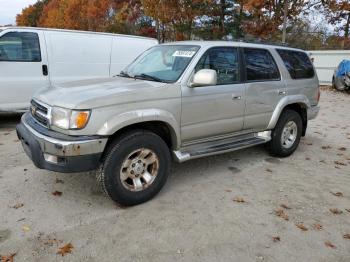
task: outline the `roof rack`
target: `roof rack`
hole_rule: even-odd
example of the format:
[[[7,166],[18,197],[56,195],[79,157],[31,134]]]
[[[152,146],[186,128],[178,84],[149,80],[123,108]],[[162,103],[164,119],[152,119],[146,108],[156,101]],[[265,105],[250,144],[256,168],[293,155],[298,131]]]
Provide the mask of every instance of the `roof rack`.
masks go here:
[[[286,43],[278,42],[274,42],[266,41],[258,39],[253,39],[251,40],[239,38],[240,39],[234,39],[234,41],[242,42],[246,43],[261,44],[276,46],[279,46],[288,47],[290,46]]]

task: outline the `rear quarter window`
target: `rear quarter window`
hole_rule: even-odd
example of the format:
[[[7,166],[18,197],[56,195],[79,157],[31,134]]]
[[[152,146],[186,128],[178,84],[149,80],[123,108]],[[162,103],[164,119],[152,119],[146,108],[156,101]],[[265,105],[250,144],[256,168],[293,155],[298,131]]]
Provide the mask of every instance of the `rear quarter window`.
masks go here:
[[[279,80],[280,76],[278,68],[270,52],[264,49],[248,48],[244,48],[244,60],[246,72],[246,77],[247,81],[264,81]]]
[[[310,59],[306,53],[299,51],[285,50],[281,49],[277,49],[277,51],[284,63],[292,79],[302,79],[313,78],[315,74],[313,66],[310,60]]]

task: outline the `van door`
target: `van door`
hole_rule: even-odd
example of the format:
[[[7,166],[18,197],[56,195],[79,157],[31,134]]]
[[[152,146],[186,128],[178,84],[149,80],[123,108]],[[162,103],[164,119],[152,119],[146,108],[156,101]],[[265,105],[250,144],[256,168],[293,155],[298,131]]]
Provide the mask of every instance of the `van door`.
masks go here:
[[[243,71],[246,84],[246,106],[244,124],[244,130],[260,131],[265,130],[279,101],[286,95],[286,89],[276,62],[269,50],[260,48],[242,48],[243,66]]]
[[[6,30],[0,34],[0,111],[25,111],[29,106],[31,97],[36,91],[49,85],[49,80],[47,68],[47,60],[45,40],[41,31],[20,30],[20,31],[15,30],[13,31]]]
[[[48,57],[50,64],[50,80],[53,85],[59,84],[65,82],[88,79],[109,77],[112,37],[109,35],[90,33],[85,33],[70,31],[51,31],[47,30],[45,33],[45,38],[48,48]]]

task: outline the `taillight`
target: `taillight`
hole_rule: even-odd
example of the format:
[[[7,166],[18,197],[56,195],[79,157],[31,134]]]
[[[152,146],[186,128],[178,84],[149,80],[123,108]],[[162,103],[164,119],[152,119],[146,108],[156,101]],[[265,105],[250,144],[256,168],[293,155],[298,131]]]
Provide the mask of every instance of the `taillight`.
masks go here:
[[[320,101],[320,97],[321,93],[320,88],[317,88],[316,99],[318,103]]]

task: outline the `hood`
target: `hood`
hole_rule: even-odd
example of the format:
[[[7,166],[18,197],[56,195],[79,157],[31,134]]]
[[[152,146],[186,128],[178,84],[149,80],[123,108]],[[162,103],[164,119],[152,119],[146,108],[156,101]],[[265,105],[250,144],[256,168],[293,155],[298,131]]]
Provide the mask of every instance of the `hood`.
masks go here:
[[[161,94],[163,92],[158,92],[159,89],[163,89],[166,84],[165,83],[120,77],[116,77],[112,78],[83,80],[65,83],[53,86],[45,89],[34,95],[34,98],[51,106],[57,106],[72,109],[90,109],[131,102],[134,102],[145,99],[156,99],[157,94]]]

